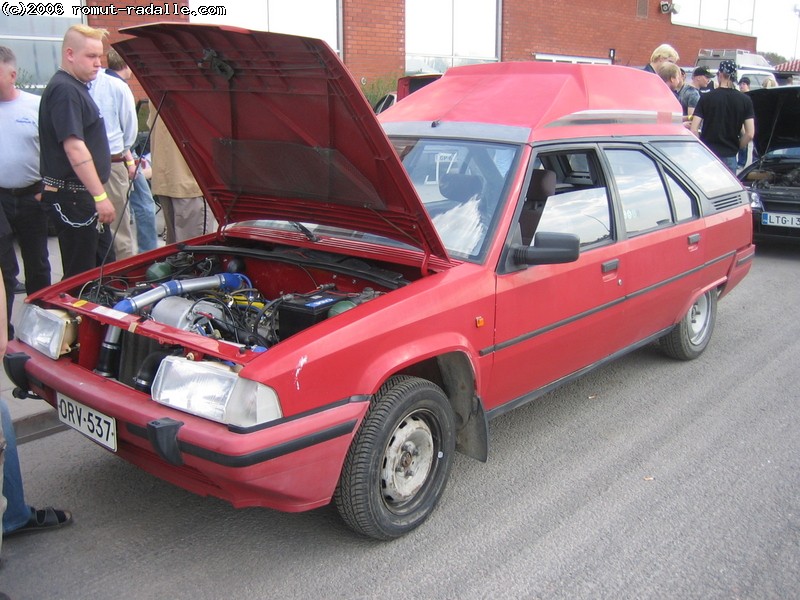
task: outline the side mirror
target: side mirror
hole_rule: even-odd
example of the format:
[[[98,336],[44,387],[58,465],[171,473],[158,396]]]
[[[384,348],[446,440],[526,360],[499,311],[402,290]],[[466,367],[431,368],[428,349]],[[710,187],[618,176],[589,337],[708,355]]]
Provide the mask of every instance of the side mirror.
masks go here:
[[[513,247],[512,251],[514,264],[521,265],[556,264],[573,262],[578,259],[580,252],[580,240],[577,235],[568,233],[540,232],[535,234],[533,246],[518,245]]]

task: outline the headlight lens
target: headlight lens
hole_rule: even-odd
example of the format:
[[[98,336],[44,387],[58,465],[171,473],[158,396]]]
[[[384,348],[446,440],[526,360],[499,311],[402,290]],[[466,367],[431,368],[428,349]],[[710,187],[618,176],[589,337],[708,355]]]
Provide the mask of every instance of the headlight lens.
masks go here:
[[[757,192],[753,192],[749,192],[750,198],[750,205],[752,209],[757,210],[763,211],[763,205]]]
[[[276,392],[267,386],[240,377],[229,367],[221,363],[206,361],[192,361],[182,357],[170,356],[162,361],[153,383],[152,398],[162,404],[221,423],[245,427],[261,424],[280,418],[282,414]]]
[[[77,321],[71,317],[66,311],[54,309],[44,309],[35,305],[26,304],[19,324],[16,328],[16,336],[30,346],[53,359],[57,359],[62,355],[68,353],[77,336]]]

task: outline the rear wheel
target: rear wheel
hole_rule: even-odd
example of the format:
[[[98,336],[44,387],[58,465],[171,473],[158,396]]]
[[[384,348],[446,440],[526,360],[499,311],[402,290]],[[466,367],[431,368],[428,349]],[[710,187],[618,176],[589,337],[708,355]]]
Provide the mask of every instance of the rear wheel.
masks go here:
[[[691,360],[697,358],[707,347],[714,329],[717,307],[717,291],[713,288],[700,296],[680,322],[673,330],[661,339],[661,346],[668,356],[681,360]]]
[[[387,381],[377,393],[348,453],[334,498],[337,508],[343,519],[352,529],[366,536],[384,540],[400,537],[420,525],[433,511],[445,488],[452,464],[455,444],[453,410],[444,392],[433,383],[416,377],[396,376]]]

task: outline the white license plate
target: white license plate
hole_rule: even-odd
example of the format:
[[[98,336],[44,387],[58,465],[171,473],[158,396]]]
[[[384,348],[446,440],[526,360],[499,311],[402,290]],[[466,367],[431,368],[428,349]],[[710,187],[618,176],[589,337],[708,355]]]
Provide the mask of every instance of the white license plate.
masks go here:
[[[94,441],[115,452],[117,448],[116,424],[115,419],[88,407],[60,393],[57,393],[57,410],[60,421],[75,429]]]
[[[762,214],[761,221],[762,225],[780,226],[785,227],[800,228],[800,215],[796,214],[774,213],[763,212]]]

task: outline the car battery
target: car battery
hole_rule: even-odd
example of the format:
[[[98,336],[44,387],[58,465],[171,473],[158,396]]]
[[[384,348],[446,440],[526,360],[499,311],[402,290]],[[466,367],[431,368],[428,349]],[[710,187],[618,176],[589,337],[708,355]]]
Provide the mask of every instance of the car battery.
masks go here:
[[[279,338],[283,340],[327,318],[329,309],[337,302],[345,297],[340,293],[333,293],[329,291],[320,291],[308,294],[298,294],[286,297],[281,301],[277,308]]]

